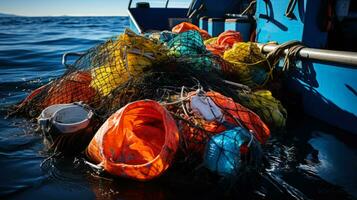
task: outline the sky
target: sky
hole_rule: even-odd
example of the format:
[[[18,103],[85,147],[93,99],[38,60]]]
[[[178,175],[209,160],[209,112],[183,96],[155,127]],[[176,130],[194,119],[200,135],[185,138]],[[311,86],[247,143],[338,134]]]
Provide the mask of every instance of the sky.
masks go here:
[[[127,8],[129,0],[0,0],[0,13],[14,14],[18,15],[31,16],[59,16],[63,15],[84,16],[122,16],[127,15]]]
[[[60,16],[64,15],[77,16],[127,16],[127,9],[129,0],[0,0],[0,13],[13,14],[27,16]],[[174,6],[175,2],[178,5],[185,5],[189,4],[190,0],[175,0],[168,4]],[[152,4],[151,5],[161,6],[165,5],[166,0],[151,0]],[[137,2],[144,1],[142,0],[133,0],[133,6]]]

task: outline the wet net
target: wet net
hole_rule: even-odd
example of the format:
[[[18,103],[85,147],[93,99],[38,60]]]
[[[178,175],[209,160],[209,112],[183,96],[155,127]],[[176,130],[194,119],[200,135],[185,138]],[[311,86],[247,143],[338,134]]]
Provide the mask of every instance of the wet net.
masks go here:
[[[167,45],[169,49],[169,55],[175,57],[177,61],[190,66],[194,70],[200,71],[204,71],[209,72],[220,67],[212,59],[213,55],[205,48],[204,42],[199,32],[193,30],[189,30],[180,34],[169,42]]]
[[[275,131],[283,131],[286,125],[287,115],[287,111],[283,106],[280,101],[273,97],[272,93],[267,90],[260,90],[253,92],[239,92],[238,97],[240,103],[253,111],[259,115],[264,122],[268,124],[271,129]]]
[[[15,113],[22,114],[34,118],[38,116],[43,109],[50,105],[76,102],[81,101],[92,108],[102,123],[114,113],[129,103],[139,100],[150,99],[158,102],[166,108],[175,120],[180,133],[180,142],[177,160],[190,166],[196,166],[203,162],[205,147],[212,137],[225,131],[237,127],[241,127],[247,130],[257,145],[266,141],[270,134],[269,128],[254,112],[238,103],[239,97],[237,90],[224,82],[224,77],[221,72],[227,73],[224,69],[230,69],[242,80],[250,81],[244,75],[251,77],[252,69],[246,66],[253,67],[258,66],[259,71],[261,66],[265,66],[263,57],[258,56],[250,58],[246,56],[233,59],[233,54],[226,53],[224,59],[207,51],[200,34],[196,31],[189,31],[176,35],[165,44],[158,39],[138,35],[127,29],[123,34],[93,48],[75,62],[66,72],[63,76],[32,92],[17,108]],[[198,114],[192,106],[193,98],[196,94],[210,99],[221,112],[220,118],[209,120]],[[244,68],[237,67],[243,62],[253,64],[244,64]],[[243,76],[237,71],[244,70]],[[244,51],[247,55],[252,52]],[[235,65],[236,68],[228,68]]]
[[[103,101],[107,102],[108,100],[114,98],[112,94],[115,89],[129,80],[139,76],[146,71],[150,70],[151,66],[155,63],[161,62],[167,55],[167,48],[157,41],[148,39],[142,36],[137,35],[130,30],[126,30],[124,34],[110,40],[91,49],[83,56],[76,61],[66,72],[63,76],[51,82],[45,86],[31,93],[29,97],[18,107],[16,113],[21,113],[33,117],[37,117],[42,110],[48,106],[55,104],[59,104],[70,103],[80,101],[91,106],[95,109],[102,107]]]
[[[255,43],[247,42],[240,42],[234,44],[232,49],[225,51],[223,56],[224,60],[229,63],[228,67],[222,69],[224,73],[232,79],[234,79],[252,88],[259,88],[265,85],[271,78],[272,71],[273,69],[270,65],[266,58],[260,51],[259,47]]]

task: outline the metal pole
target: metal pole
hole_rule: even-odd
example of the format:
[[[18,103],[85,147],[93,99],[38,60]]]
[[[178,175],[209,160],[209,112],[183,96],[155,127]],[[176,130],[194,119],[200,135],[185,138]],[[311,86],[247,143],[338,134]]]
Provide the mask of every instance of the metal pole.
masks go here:
[[[128,9],[130,9],[131,8],[132,0],[129,1]]]
[[[169,0],[167,0],[166,3],[165,8],[167,8],[169,3]]]
[[[350,65],[351,67],[356,68],[357,66],[357,53],[355,52],[341,51],[328,50],[309,48],[304,48],[299,51],[299,52],[297,56],[300,58],[311,59],[326,62],[330,62],[342,64],[346,65]],[[278,45],[272,44],[268,44],[266,45],[262,44],[258,44],[259,48],[261,48],[263,52],[268,53],[274,50]],[[287,54],[289,50],[285,50],[284,53]]]

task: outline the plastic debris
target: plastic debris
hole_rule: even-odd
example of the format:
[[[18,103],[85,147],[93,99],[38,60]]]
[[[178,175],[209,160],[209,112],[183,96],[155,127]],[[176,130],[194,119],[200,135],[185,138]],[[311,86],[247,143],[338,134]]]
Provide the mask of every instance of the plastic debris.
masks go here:
[[[213,59],[211,53],[207,51],[201,36],[198,32],[193,30],[189,30],[180,34],[170,41],[169,41],[167,45],[169,49],[168,55],[176,58],[180,62],[184,63],[187,65],[191,66],[192,69],[200,71],[210,71],[214,68],[219,68]]]
[[[260,116],[262,120],[268,124],[271,129],[278,130],[282,130],[285,128],[287,116],[287,112],[279,100],[275,99],[270,91],[266,90],[260,90],[252,93],[246,92],[241,92],[238,94],[239,102],[250,109],[255,112]]]
[[[85,107],[86,106],[79,103],[73,104],[58,104],[50,106],[43,110],[38,120],[38,122],[43,132],[49,132],[52,127],[56,129],[60,133],[73,133],[84,129],[88,126],[93,115],[93,112]]]
[[[183,149],[187,154],[202,154],[206,144],[208,142],[209,138],[226,130],[234,127],[239,126],[252,130],[252,134],[260,143],[264,144],[270,135],[270,131],[267,125],[254,113],[240,104],[235,102],[230,98],[213,91],[204,93],[208,97],[219,107],[223,114],[223,118],[212,121],[208,121],[201,115],[194,112],[190,115],[189,110],[182,110],[182,106],[172,107],[168,109],[178,117],[178,126],[182,133]],[[196,92],[192,92],[187,95],[192,96],[196,95]],[[177,116],[184,116],[181,118]]]
[[[223,58],[231,64],[229,67],[222,69],[224,73],[232,78],[237,80],[241,83],[246,85],[252,88],[256,88],[264,86],[268,81],[271,77],[272,69],[269,63],[266,58],[260,51],[259,47],[255,43],[247,42],[241,42],[233,44],[233,48],[224,52]]]
[[[101,46],[98,47],[92,62],[92,67],[91,72],[93,79],[90,85],[97,90],[101,96],[108,96],[117,86],[124,83],[131,78],[139,75],[150,68],[154,62],[159,62],[165,55],[165,50],[161,43],[157,43],[145,37],[137,35],[127,29],[121,36],[115,40],[110,40]]]
[[[161,175],[169,167],[177,149],[179,140],[179,135],[177,127],[174,120],[169,114],[166,109],[156,102],[149,100],[132,102],[119,110],[110,117],[106,121],[97,132],[95,136],[89,145],[86,152],[89,157],[101,167],[108,172],[115,175],[142,181],[146,181]]]
[[[272,69],[267,60],[255,43],[243,43],[238,32],[228,31],[215,38],[208,39],[209,35],[192,24],[182,23],[174,28],[172,33],[167,31],[147,34],[146,36],[138,35],[129,30],[120,35],[90,49],[69,68],[63,76],[33,91],[18,107],[16,113],[22,113],[33,118],[42,113],[39,121],[44,131],[48,128],[48,123],[54,123],[53,127],[67,134],[56,142],[55,149],[62,152],[85,152],[88,158],[96,164],[89,164],[94,168],[104,170],[113,175],[143,181],[151,180],[161,175],[173,164],[172,160],[177,159],[182,163],[195,167],[201,164],[223,176],[234,176],[239,174],[242,166],[254,167],[260,164],[260,145],[264,145],[270,136],[268,125],[274,130],[284,128],[286,120],[286,111],[278,100],[274,99],[269,91],[250,92],[265,85],[271,79]],[[90,118],[83,110],[70,107],[79,101],[87,104],[98,117],[97,121],[102,126],[93,126],[81,135],[73,132],[83,129]],[[66,109],[60,109],[58,104],[65,104]],[[237,86],[243,91],[237,93]]]
[[[217,120],[222,121],[224,120],[222,111],[220,109],[212,100],[211,98],[204,96],[206,95],[200,95],[198,94],[191,97],[190,106],[194,113],[195,112],[196,112],[202,116],[206,121],[210,121]]]
[[[205,151],[204,158],[204,166],[212,171],[217,173],[223,176],[237,176],[239,172],[242,165],[251,165],[251,167],[257,167],[257,163],[260,163],[261,156],[249,156],[249,154],[257,154],[260,150],[258,146],[256,146],[256,142],[253,135],[247,130],[241,127],[235,127],[235,128],[225,131],[222,133],[212,136],[207,144]]]
[[[204,40],[211,38],[211,37],[208,33],[208,32],[202,29],[201,29],[195,25],[188,22],[183,22],[179,24],[172,28],[172,32],[175,33],[182,33],[187,31],[192,30],[198,31]]]
[[[222,33],[216,38],[212,38],[206,41],[205,42],[206,48],[211,52],[216,55],[223,56],[224,52],[232,48],[234,44],[239,42],[243,42],[243,40],[241,34],[238,32],[230,30],[229,30]]]

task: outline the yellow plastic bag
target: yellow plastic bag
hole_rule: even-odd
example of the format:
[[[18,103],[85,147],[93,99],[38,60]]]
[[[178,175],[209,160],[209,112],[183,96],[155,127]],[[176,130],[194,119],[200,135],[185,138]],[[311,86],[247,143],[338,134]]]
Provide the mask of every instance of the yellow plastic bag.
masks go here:
[[[91,72],[93,79],[91,83],[91,86],[98,91],[101,96],[107,96],[116,88],[120,85],[128,81],[130,78],[138,76],[151,67],[154,62],[158,62],[166,56],[166,51],[164,46],[158,42],[138,35],[127,29],[124,33],[114,40],[110,40],[98,47],[98,50],[92,61],[92,65],[99,66],[92,68]]]
[[[223,57],[224,59],[232,65],[226,69],[225,68],[223,72],[228,75],[235,78],[240,82],[252,88],[260,87],[265,85],[271,76],[272,69],[269,64],[266,58],[260,51],[259,47],[255,43],[249,42],[240,42],[235,44],[231,49],[226,51]]]
[[[238,94],[239,102],[243,105],[247,107],[259,115],[264,122],[268,124],[269,128],[276,130],[281,130],[285,128],[287,116],[287,111],[282,105],[280,101],[274,98],[269,90],[261,90],[251,93],[245,93],[243,92]]]

